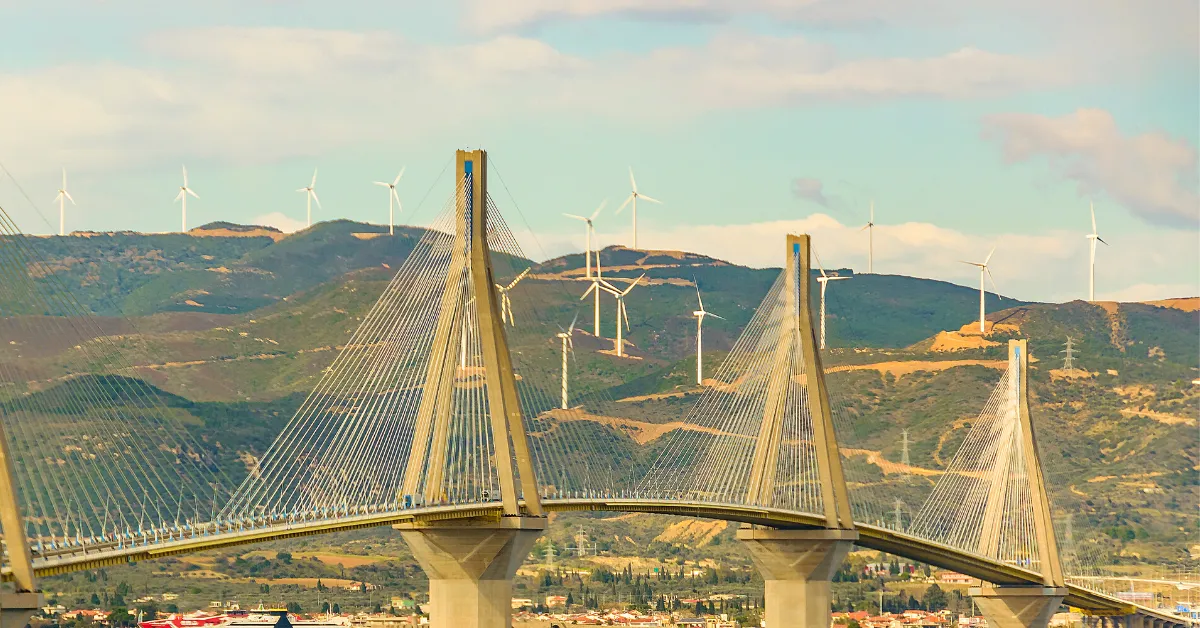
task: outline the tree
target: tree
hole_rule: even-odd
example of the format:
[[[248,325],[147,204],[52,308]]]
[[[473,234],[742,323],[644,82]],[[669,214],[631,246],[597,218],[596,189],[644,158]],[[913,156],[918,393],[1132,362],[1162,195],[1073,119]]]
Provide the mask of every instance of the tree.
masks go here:
[[[572,594],[569,590],[568,593],[566,597],[566,607],[569,609],[574,603],[574,599]]]
[[[300,604],[296,602],[290,602],[286,604],[286,608],[289,613],[298,614],[302,612],[302,608]]]
[[[100,606],[101,602],[99,595],[94,592],[91,596],[90,603],[94,606]]]
[[[926,611],[936,611],[945,609],[947,606],[947,597],[944,591],[935,583],[930,585],[923,594],[922,599],[922,604]]]
[[[126,608],[119,607],[112,609],[108,617],[108,625],[113,628],[122,627],[132,627],[135,623],[135,618],[128,612]]]
[[[143,615],[144,620],[153,620],[157,618],[158,610],[157,605],[154,601],[150,601],[141,604],[137,607],[137,611]]]

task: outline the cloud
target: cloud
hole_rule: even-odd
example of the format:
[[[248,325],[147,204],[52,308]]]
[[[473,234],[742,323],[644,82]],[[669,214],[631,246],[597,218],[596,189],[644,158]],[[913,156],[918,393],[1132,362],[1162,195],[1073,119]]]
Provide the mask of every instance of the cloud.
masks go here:
[[[251,219],[250,223],[255,225],[276,227],[285,233],[293,233],[303,229],[307,226],[304,221],[292,218],[280,212],[272,212]]]
[[[792,187],[793,194],[799,198],[810,201],[827,208],[830,206],[830,201],[823,191],[823,183],[818,179],[801,177],[794,180]]]
[[[425,135],[481,133],[497,120],[536,119],[550,114],[648,124],[685,124],[712,110],[787,106],[865,98],[968,98],[1025,89],[1054,82],[1059,76],[1042,62],[969,48],[928,57],[840,59],[834,48],[796,36],[775,37],[725,30],[700,45],[663,47],[643,53],[606,53],[590,59],[567,54],[540,40],[505,34],[461,45],[419,43],[388,32],[268,27],[218,27],[163,31],[144,38],[141,66],[107,61],[83,61],[20,71],[0,71],[0,134],[11,154],[20,154],[27,174],[66,163],[86,168],[120,168],[167,159],[212,159],[240,165],[316,155],[385,137],[404,142]],[[610,97],[631,85],[641,85],[637,99]]]
[[[1105,194],[1147,222],[1158,224],[1193,227],[1200,226],[1200,196],[1197,192],[1197,149],[1183,139],[1170,137],[1163,132],[1150,132],[1138,135],[1122,135],[1109,111],[1095,109],[1080,109],[1074,113],[1056,118],[1033,114],[1011,113],[988,116],[983,120],[984,137],[1000,142],[1006,161],[1012,163],[1044,158],[1057,176],[1077,183],[1081,195]]]
[[[875,272],[940,279],[971,287],[978,286],[978,270],[958,260],[981,260],[996,246],[990,265],[1001,294],[1025,300],[1066,301],[1087,297],[1087,243],[1076,231],[1044,231],[1033,235],[1020,233],[974,234],[920,222],[876,225],[874,236]],[[644,228],[639,234],[639,244],[647,248],[694,251],[752,267],[781,267],[783,258],[783,236],[788,233],[809,233],[827,268],[851,268],[865,272],[868,240],[858,224],[848,225],[829,215],[818,212],[802,219],[719,225],[679,225]],[[1181,231],[1123,235],[1118,248],[1102,250],[1097,260],[1097,296],[1102,299],[1147,299],[1200,295],[1200,251],[1196,250],[1194,234]],[[538,238],[550,256],[581,250],[582,240],[568,232],[565,236],[540,234]],[[626,234],[600,233],[602,243],[628,243]],[[1147,284],[1146,277],[1162,277],[1171,283]]]

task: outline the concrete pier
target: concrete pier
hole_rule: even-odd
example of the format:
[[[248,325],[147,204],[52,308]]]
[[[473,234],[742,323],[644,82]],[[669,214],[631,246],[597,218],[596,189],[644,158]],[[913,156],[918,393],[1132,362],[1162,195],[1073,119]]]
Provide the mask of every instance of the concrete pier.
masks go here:
[[[808,628],[829,626],[831,605],[831,580],[858,536],[856,531],[834,529],[818,530],[785,530],[745,528],[738,530],[737,538],[745,544],[765,583],[765,617],[770,628]]]
[[[474,525],[462,523],[432,526],[396,525],[430,580],[430,594],[429,612],[431,628],[511,628],[512,583],[516,570],[524,561],[537,538],[546,529],[547,519],[531,517],[506,517],[499,521]]]
[[[38,612],[44,601],[42,594],[37,592],[1,592],[0,597],[0,628],[23,628],[28,625],[31,617]]]
[[[1051,618],[1058,609],[1067,593],[1066,587],[1024,586],[986,586],[970,588],[968,593],[972,597],[987,621],[989,628],[1046,628]]]

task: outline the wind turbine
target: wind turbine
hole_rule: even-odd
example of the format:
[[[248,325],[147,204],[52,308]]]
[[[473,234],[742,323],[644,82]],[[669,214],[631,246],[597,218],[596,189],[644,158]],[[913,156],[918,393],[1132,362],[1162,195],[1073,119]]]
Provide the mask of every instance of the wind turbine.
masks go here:
[[[59,236],[65,235],[65,201],[70,200],[74,206],[76,203],[67,191],[66,173],[64,168],[62,172],[62,186],[59,190],[55,200],[59,202],[60,206],[60,227]]]
[[[658,200],[638,192],[632,169],[630,166],[629,171],[632,191],[616,212],[618,214],[628,205],[632,202],[633,245],[632,248],[637,250],[637,202],[639,198],[648,201],[658,204],[663,204]]]
[[[508,292],[516,286],[530,271],[531,266],[523,271],[510,283],[505,286],[497,283],[495,285],[499,293],[501,301],[501,309],[502,323],[507,321],[510,326],[515,326],[515,321],[513,317],[511,306],[511,301]]]
[[[183,184],[179,189],[181,190],[175,200],[176,202],[182,200],[182,220],[181,231],[186,234],[186,199],[188,194],[198,199],[198,195],[188,187],[188,180],[186,166],[182,166]]]
[[[319,209],[322,207],[315,192],[315,183],[317,176],[317,170],[315,167],[313,176],[310,185],[296,190],[298,192],[306,193],[307,223],[306,227],[311,227],[311,207],[312,201],[316,201]]]
[[[617,305],[616,346],[616,354],[619,358],[624,356],[623,349],[623,331],[622,322],[625,330],[629,329],[629,325],[627,311],[624,301],[624,297],[645,277],[645,273],[629,285],[624,291],[620,291],[610,284],[604,282],[606,289],[615,296]]]
[[[406,167],[402,167],[399,173],[392,183],[381,182],[377,181],[373,184],[389,188],[389,235],[394,235],[394,206],[401,206],[400,200],[396,191],[396,187],[405,172]],[[315,186],[315,177],[316,173],[314,170],[314,177],[312,185],[309,189]]]
[[[566,331],[558,333],[557,336],[561,341],[562,345],[562,364],[561,387],[561,408],[564,410],[568,409],[568,350],[573,351],[573,333],[578,316],[577,312],[569,327]]]
[[[564,216],[582,221],[586,223],[585,228],[586,250],[585,256],[586,260],[586,278],[592,279],[591,262],[591,239],[594,232],[594,226],[593,222],[606,204],[606,199],[597,208],[590,217],[585,217],[573,214],[563,213]]]
[[[867,230],[869,237],[868,260],[868,273],[873,273],[873,236],[874,218],[873,199],[870,203],[870,217],[868,223],[859,230]]]
[[[850,277],[846,277],[834,275],[833,276],[827,275],[820,261],[819,255],[816,255],[816,259],[820,272],[820,277],[817,278],[820,288],[820,349],[826,349],[826,290],[830,281],[839,280],[850,279]]]
[[[591,279],[591,285],[580,298],[580,300],[586,299],[590,293],[594,295],[594,336],[601,339],[600,316],[600,293],[602,290],[612,293],[616,292],[602,278],[602,271],[599,257],[597,254],[596,265],[596,273]]]
[[[1095,296],[1094,292],[1095,284],[1095,265],[1097,241],[1109,245],[1098,234],[1095,214],[1094,209],[1094,201],[1090,205],[1091,210],[1092,232],[1086,236],[1089,240],[1090,250],[1089,279],[1089,302],[1095,301]]]
[[[986,334],[985,319],[985,274],[992,283],[994,289],[997,293],[997,297],[1000,298],[993,278],[989,268],[988,263],[995,251],[995,246],[982,263],[976,262],[971,262],[960,260],[960,262],[980,268],[980,334]]]
[[[699,309],[693,312],[693,316],[697,318],[697,352],[696,356],[697,374],[697,385],[703,385],[702,352],[702,327],[703,321],[706,316],[711,316],[725,321],[724,317],[705,311],[700,292],[694,277],[694,283],[696,283],[696,287]]]

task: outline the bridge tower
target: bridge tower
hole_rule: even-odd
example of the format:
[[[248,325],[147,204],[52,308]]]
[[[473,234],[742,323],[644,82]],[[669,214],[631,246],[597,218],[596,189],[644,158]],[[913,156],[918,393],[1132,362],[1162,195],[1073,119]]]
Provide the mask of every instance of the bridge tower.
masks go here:
[[[766,618],[772,628],[797,628],[828,625],[831,606],[831,581],[857,536],[833,425],[830,403],[813,323],[810,292],[811,236],[788,234],[786,248],[786,301],[793,324],[783,324],[773,358],[775,366],[768,386],[765,412],[755,447],[747,498],[747,503],[771,506],[774,500],[776,476],[782,439],[787,387],[793,378],[803,378],[812,425],[824,519],[824,530],[792,530],[744,527],[738,531],[738,539],[745,543],[765,582]],[[799,350],[801,365],[794,364],[796,346]]]
[[[1033,526],[1038,560],[1043,581],[1041,586],[980,586],[968,590],[991,626],[1001,628],[1045,628],[1067,593],[1067,589],[1056,542],[1038,447],[1031,416],[1028,392],[1028,368],[1029,360],[1027,340],[1009,340],[1009,368],[1012,373],[1010,393],[1016,412],[1019,446],[1009,449],[1012,455],[1019,455],[1024,459],[1013,461],[1011,467],[1027,485],[1031,501]],[[983,528],[979,543],[979,553],[986,556],[997,555],[1005,522],[1005,497],[999,493],[1007,490],[1008,482],[993,482],[983,517]]]
[[[412,495],[423,493],[426,504],[440,501],[450,433],[449,399],[455,385],[461,332],[454,321],[469,320],[478,325],[487,399],[503,513],[500,520],[396,525],[430,579],[430,615],[432,628],[510,628],[512,578],[546,525],[528,441],[493,276],[488,239],[487,153],[483,150],[459,151],[456,160],[456,227],[447,285],[435,330],[434,353],[427,366],[424,394],[418,409],[415,434],[401,492]],[[475,296],[464,318],[455,315],[454,299],[463,280],[469,281]],[[427,470],[422,492],[420,476]]]
[[[17,497],[14,463],[3,426],[0,421],[0,527],[7,555],[6,563],[12,574],[12,591],[0,591],[0,628],[23,628],[42,605],[43,601],[41,593],[37,590],[31,552],[23,519]]]

